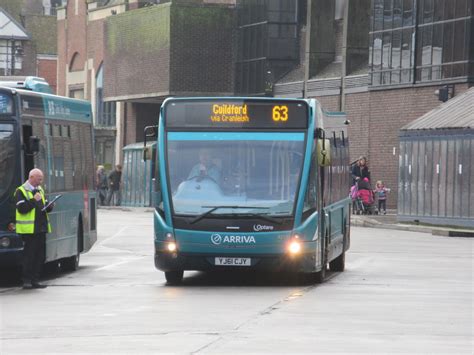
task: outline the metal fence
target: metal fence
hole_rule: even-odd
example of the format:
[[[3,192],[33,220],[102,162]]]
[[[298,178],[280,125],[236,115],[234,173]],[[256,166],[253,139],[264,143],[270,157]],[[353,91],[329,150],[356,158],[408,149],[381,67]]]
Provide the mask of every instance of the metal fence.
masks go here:
[[[400,139],[398,217],[399,221],[416,221],[434,224],[474,227],[474,129],[457,129],[455,130],[440,130],[408,131],[402,132]]]
[[[150,159],[145,162],[143,159],[143,143],[134,143],[123,148],[123,156],[122,187],[122,206],[139,207],[146,207],[151,205],[152,180],[154,176],[154,159]],[[154,142],[146,145],[155,152],[156,143]]]

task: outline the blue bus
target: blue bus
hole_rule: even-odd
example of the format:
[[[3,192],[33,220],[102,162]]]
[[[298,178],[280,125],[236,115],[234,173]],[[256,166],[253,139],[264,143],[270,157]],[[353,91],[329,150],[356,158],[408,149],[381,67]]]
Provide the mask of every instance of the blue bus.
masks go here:
[[[259,98],[174,98],[165,100],[161,108],[158,130],[154,198],[154,225],[155,267],[164,272],[168,285],[182,282],[184,270],[244,269],[249,270],[290,271],[312,275],[315,282],[324,282],[328,263],[331,270],[344,271],[345,253],[350,244],[350,199],[348,195],[350,181],[347,121],[344,114],[331,114],[324,112],[317,100]]]
[[[62,198],[57,202],[54,210],[50,215],[52,231],[46,238],[46,249],[45,262],[59,262],[64,270],[76,270],[79,264],[80,254],[90,249],[97,239],[96,224],[95,168],[91,106],[88,102],[54,95],[9,87],[1,87],[0,92],[0,265],[4,268],[21,266],[23,245],[21,239],[15,232],[15,205],[13,197],[16,188],[27,180],[29,171],[34,168],[40,168],[44,173],[44,186],[49,200],[62,193]]]

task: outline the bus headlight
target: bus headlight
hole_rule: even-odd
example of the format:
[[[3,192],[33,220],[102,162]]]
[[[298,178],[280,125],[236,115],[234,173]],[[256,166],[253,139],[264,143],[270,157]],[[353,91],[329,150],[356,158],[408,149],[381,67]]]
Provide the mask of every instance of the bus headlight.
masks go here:
[[[288,250],[290,254],[295,255],[300,253],[302,249],[302,244],[300,240],[298,235],[295,235],[290,241],[288,245]]]
[[[175,242],[169,242],[166,247],[169,252],[175,252],[177,250],[177,246]]]
[[[6,248],[10,246],[10,238],[6,237],[4,237],[0,239],[0,246]]]

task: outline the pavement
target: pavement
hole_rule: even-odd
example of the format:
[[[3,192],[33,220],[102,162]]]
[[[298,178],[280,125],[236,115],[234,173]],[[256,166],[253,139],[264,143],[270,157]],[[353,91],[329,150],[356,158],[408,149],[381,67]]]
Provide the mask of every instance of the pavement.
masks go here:
[[[385,215],[351,215],[351,225],[361,227],[378,228],[425,233],[429,233],[433,235],[453,237],[474,237],[474,229],[446,227],[422,224],[398,223],[397,218],[396,211],[392,210]]]
[[[357,227],[376,228],[406,231],[425,233],[439,236],[456,237],[474,237],[474,229],[461,228],[457,228],[438,226],[421,224],[399,223],[397,220],[396,210],[387,210],[387,215],[357,215],[353,214],[351,217],[351,225]],[[140,207],[118,206],[100,206],[99,209],[110,210],[114,210],[144,212],[152,212],[155,210],[151,207]]]

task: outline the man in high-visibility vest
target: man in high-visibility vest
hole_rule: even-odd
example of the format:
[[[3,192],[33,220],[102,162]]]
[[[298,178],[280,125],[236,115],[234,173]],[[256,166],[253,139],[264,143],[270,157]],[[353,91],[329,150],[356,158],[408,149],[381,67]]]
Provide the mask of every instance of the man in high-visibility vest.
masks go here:
[[[23,258],[23,289],[43,288],[47,287],[38,282],[45,256],[45,247],[46,233],[51,232],[51,228],[47,213],[51,211],[53,207],[52,205],[44,210],[47,205],[47,201],[41,185],[43,181],[43,172],[39,169],[31,169],[28,180],[16,189],[16,232],[21,235],[24,243]]]

